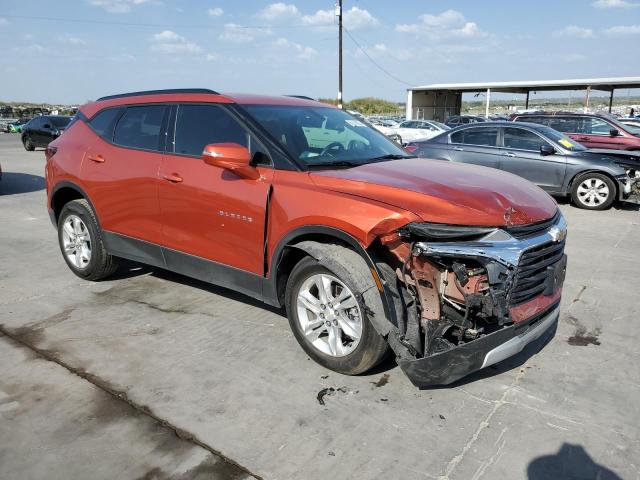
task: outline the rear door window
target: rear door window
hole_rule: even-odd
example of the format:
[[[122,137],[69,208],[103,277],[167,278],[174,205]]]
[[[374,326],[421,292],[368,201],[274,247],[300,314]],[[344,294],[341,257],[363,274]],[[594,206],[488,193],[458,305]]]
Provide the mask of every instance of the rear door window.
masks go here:
[[[541,146],[550,144],[536,134],[530,131],[524,129],[511,127],[504,127],[504,137],[503,142],[505,148],[512,149],[535,151],[539,151]]]
[[[454,143],[483,146],[488,146],[495,147],[497,144],[498,132],[498,128],[488,127],[481,127],[477,128],[468,128],[451,134],[451,142]]]
[[[162,150],[161,133],[163,129],[163,121],[168,110],[168,107],[164,105],[147,105],[145,106],[128,107],[123,115],[117,123],[113,140],[115,144],[126,147],[148,150]]]
[[[579,129],[578,121],[578,117],[565,116],[561,117],[553,117],[549,119],[548,125],[552,128],[563,133],[578,133]]]

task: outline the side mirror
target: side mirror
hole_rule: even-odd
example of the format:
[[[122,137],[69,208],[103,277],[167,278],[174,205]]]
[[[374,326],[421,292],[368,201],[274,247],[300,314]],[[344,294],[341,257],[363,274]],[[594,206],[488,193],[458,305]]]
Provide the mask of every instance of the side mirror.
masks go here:
[[[243,178],[256,179],[260,176],[257,170],[251,164],[251,153],[247,148],[236,143],[219,143],[217,144],[209,144],[205,146],[202,155],[202,159],[207,164],[228,170]]]
[[[620,135],[620,133],[618,129],[613,128],[613,129],[610,130],[610,136],[615,137]]]
[[[542,156],[546,156],[555,154],[556,152],[555,148],[549,145],[541,145],[540,148],[540,153]]]

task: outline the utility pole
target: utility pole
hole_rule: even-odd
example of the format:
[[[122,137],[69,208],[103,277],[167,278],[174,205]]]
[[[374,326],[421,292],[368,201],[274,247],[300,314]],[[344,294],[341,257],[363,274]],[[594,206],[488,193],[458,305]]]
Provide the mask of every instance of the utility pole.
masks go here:
[[[343,78],[342,69],[343,60],[342,55],[342,15],[342,0],[338,0],[338,2],[336,5],[336,15],[338,16],[339,32],[339,60],[338,73],[339,77],[338,82],[338,106],[341,110],[343,107],[343,83],[342,76]]]

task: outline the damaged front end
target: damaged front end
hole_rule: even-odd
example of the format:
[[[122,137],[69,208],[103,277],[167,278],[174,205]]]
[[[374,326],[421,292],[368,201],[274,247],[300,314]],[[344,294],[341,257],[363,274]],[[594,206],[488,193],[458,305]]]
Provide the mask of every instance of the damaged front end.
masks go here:
[[[399,342],[390,341],[398,357],[398,363],[415,385],[425,386],[449,384],[472,372],[493,364],[521,351],[526,344],[555,329],[561,292],[566,266],[564,250],[566,223],[559,211],[552,219],[530,225],[507,227],[484,227],[448,225],[425,223],[412,223],[391,234],[380,238],[381,245],[386,252],[385,262],[393,271],[397,294],[404,306],[398,320]]]

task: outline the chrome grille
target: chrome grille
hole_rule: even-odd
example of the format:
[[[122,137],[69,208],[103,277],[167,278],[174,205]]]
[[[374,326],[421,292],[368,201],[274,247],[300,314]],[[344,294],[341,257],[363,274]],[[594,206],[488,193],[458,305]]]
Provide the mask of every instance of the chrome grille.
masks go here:
[[[502,228],[515,238],[520,239],[524,239],[533,237],[539,235],[558,223],[560,216],[560,212],[558,209],[556,213],[552,218],[539,222],[527,225],[522,225],[503,227]]]
[[[516,275],[514,286],[511,293],[510,302],[512,306],[520,304],[532,299],[540,294],[544,291],[546,280],[548,275],[547,268],[562,259],[564,252],[565,241],[560,242],[546,242],[525,251],[521,256]]]

